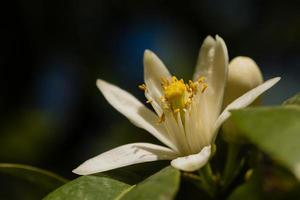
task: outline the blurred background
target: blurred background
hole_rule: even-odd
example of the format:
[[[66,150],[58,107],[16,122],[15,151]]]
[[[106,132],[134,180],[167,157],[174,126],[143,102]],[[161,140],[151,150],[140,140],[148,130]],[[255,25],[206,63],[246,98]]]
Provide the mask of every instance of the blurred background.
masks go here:
[[[98,0],[54,0],[50,1],[40,0],[21,0],[17,1],[7,1],[1,8],[1,17],[0,92],[0,162],[10,162],[28,164],[47,169],[69,178],[77,177],[70,171],[87,159],[104,151],[125,143],[140,141],[157,141],[144,131],[136,128],[108,104],[95,86],[96,79],[101,78],[118,85],[136,95],[142,101],[146,100],[137,86],[143,82],[142,56],[145,49],[150,49],[157,53],[171,71],[179,77],[187,79],[192,75],[200,46],[205,36],[218,34],[223,37],[228,47],[230,58],[240,55],[252,57],[259,65],[266,79],[276,76],[281,76],[282,80],[278,85],[264,95],[264,103],[269,104],[279,104],[299,90],[300,36],[300,7],[288,1],[214,0],[161,1],[113,0],[108,1]]]

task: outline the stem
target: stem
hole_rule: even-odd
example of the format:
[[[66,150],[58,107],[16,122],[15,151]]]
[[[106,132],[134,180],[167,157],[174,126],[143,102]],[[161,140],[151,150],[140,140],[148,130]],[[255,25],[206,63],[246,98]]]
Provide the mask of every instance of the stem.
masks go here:
[[[238,162],[239,163],[237,158],[239,153],[240,145],[232,143],[229,143],[225,167],[223,175],[223,189],[225,190],[229,187],[231,183],[234,179],[237,173],[236,170]]]
[[[202,178],[202,182],[201,180],[202,185],[209,195],[213,198],[216,196],[216,192],[217,190],[215,180],[215,178],[212,171],[210,163],[207,163],[199,172],[199,174]]]
[[[203,171],[206,179],[211,185],[215,185],[213,172],[212,171],[210,163],[208,163],[203,167]]]
[[[184,178],[189,181],[196,186],[207,193],[210,197],[213,197],[214,196],[214,192],[211,190],[211,186],[208,183],[204,178],[202,175],[201,177],[195,174],[185,172],[183,173],[182,174],[183,178]],[[199,175],[201,175],[200,172]]]

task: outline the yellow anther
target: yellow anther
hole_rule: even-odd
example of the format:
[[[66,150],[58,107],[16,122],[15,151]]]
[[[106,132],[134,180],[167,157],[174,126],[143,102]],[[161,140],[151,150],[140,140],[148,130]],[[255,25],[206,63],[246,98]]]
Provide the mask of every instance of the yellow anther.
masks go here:
[[[201,87],[202,85],[201,92],[202,93],[207,89],[208,85],[206,83],[202,83]]]
[[[204,83],[206,79],[206,77],[202,76],[196,81],[199,83]]]
[[[138,88],[144,91],[146,91],[147,88],[145,84],[142,84],[138,86]]]
[[[191,99],[193,96],[193,95],[189,98],[188,99],[186,103],[186,105],[190,105],[192,101]]]
[[[146,103],[148,103],[148,104],[153,102],[153,100],[151,99],[147,100]]]
[[[158,119],[158,123],[161,123],[165,121],[165,114],[163,113]]]
[[[161,78],[161,84],[164,88],[165,87],[170,84],[169,83],[169,82],[167,78]]]
[[[160,99],[163,103],[164,102],[166,101],[166,98],[163,96],[161,96]]]
[[[174,110],[174,113],[176,113],[180,112],[180,109],[178,108]]]
[[[178,81],[177,77],[176,76],[172,76],[172,81],[175,82],[173,81]]]
[[[192,93],[196,93],[197,91],[197,86],[198,84],[190,80],[189,79],[189,84],[188,85],[189,89]]]

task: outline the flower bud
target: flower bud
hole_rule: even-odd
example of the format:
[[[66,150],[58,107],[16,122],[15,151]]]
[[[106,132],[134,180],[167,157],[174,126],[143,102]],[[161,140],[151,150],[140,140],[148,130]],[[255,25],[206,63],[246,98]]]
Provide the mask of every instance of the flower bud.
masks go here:
[[[240,56],[235,58],[229,63],[228,72],[228,78],[224,96],[223,106],[224,108],[233,101],[245,93],[263,83],[263,78],[260,70],[256,63],[252,59],[248,57],[244,57]],[[244,140],[240,134],[239,134],[237,129],[230,118],[222,126],[223,137],[227,142],[243,143]],[[260,105],[260,100],[259,98],[250,105]]]

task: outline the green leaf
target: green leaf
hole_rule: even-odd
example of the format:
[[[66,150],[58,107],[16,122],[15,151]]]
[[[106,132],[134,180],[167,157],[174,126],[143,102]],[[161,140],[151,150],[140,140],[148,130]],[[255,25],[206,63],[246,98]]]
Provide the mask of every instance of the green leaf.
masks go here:
[[[281,200],[290,199],[299,199],[300,195],[300,184],[299,182],[292,173],[285,168],[279,166],[274,163],[267,163],[264,167],[263,187],[265,191],[265,198],[263,199]]]
[[[82,176],[66,184],[54,191],[44,198],[44,200],[73,200],[77,199],[100,200],[105,200],[118,199],[121,194],[129,190],[131,186],[122,182],[107,177],[89,176]]]
[[[300,105],[300,92],[298,93],[292,97],[283,102],[283,105]]]
[[[1,191],[2,189],[1,197],[7,199],[40,199],[47,194],[53,190],[59,187],[67,182],[67,180],[51,172],[45,170],[30,166],[18,164],[4,163],[0,163],[0,176],[1,182],[6,184],[1,185]]]
[[[143,178],[134,172],[127,170],[123,169],[126,167],[124,167],[120,169],[116,169],[108,171],[95,174],[93,175],[100,177],[105,177],[120,181],[127,184],[132,185],[134,185],[143,180]]]
[[[146,179],[142,182],[137,185],[131,190],[127,193],[120,199],[125,200],[154,200],[152,199],[159,200],[165,200],[174,199],[175,196],[179,188],[180,180],[180,172],[176,169],[172,167],[167,167]]]
[[[258,146],[258,147],[272,158],[288,168],[300,179],[300,106],[281,106],[279,107],[271,107],[249,108],[241,110],[232,111],[232,118],[238,128],[245,137],[249,139],[249,141]]]
[[[256,170],[254,170],[253,174],[249,180],[243,184],[239,186],[231,193],[227,199],[228,200],[241,200],[239,199],[248,200],[260,200],[264,199],[263,197],[262,182],[260,174],[261,174],[260,171]]]

